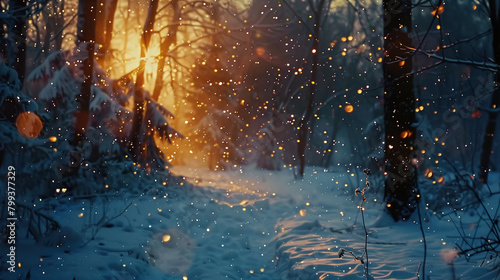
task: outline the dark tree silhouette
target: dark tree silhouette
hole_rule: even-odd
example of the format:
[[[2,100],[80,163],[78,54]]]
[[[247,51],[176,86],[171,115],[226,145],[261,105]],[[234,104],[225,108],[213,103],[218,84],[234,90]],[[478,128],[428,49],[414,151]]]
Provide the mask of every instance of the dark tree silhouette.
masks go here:
[[[480,180],[483,182],[487,182],[489,169],[490,169],[490,158],[492,153],[494,136],[496,129],[499,110],[498,106],[500,105],[500,70],[495,71],[494,84],[494,92],[487,110],[488,114],[488,120],[484,136],[480,161]],[[493,46],[494,60],[496,64],[500,63],[500,30],[499,11],[496,0],[489,0],[489,12],[493,35],[492,48]]]
[[[8,65],[17,71],[19,80],[23,83],[26,72],[26,19],[27,13],[26,0],[9,0],[9,9],[12,13],[13,20],[9,21],[8,26],[8,35],[14,45],[9,48],[7,52],[8,61]]]
[[[109,51],[110,51],[112,36],[114,21],[115,13],[117,9],[118,4],[118,0],[98,0],[97,3],[96,25],[100,27],[96,31],[96,42],[99,46],[97,53],[96,59],[104,69],[106,66],[110,57]]]
[[[77,40],[77,44],[85,54],[85,57],[82,62],[84,78],[84,80],[81,86],[80,93],[77,99],[77,104],[75,130],[74,138],[72,140],[72,144],[76,145],[80,144],[85,137],[89,122],[89,109],[91,96],[93,77],[95,34],[96,0],[80,0],[78,7]]]
[[[310,32],[310,40],[311,44],[309,49],[310,57],[310,77],[308,85],[307,84],[309,90],[305,99],[306,107],[304,112],[300,119],[297,143],[297,153],[299,164],[298,176],[303,178],[306,164],[306,153],[310,136],[313,130],[313,126],[312,116],[316,109],[316,98],[318,83],[318,75],[320,64],[320,38],[322,27],[329,12],[331,1],[320,0],[316,1],[310,0],[305,10],[310,10],[312,15],[312,26],[306,25],[307,31]],[[295,7],[288,1],[284,1],[285,5],[292,11],[301,23],[307,22],[301,16],[297,9],[299,7]]]
[[[384,0],[383,5],[385,15],[384,42],[384,61],[383,65],[384,79],[384,104],[385,134],[385,171],[387,175],[385,183],[385,195],[389,212],[396,221],[408,219],[416,208],[417,186],[416,168],[412,163],[412,155],[416,135],[415,124],[414,96],[412,70],[412,52],[408,49],[412,44],[411,33],[412,23],[411,0],[401,1],[401,5],[394,5],[394,1]]]
[[[143,139],[144,137],[141,132],[142,131],[141,127],[144,119],[145,103],[145,93],[144,86],[145,78],[146,54],[153,31],[158,5],[158,0],[151,0],[149,6],[147,17],[143,29],[143,33],[141,39],[141,47],[140,54],[141,58],[134,88],[134,114],[130,139],[130,152],[135,162],[144,155]]]
[[[179,0],[173,0],[169,3],[172,5],[173,13],[169,25],[169,29],[168,36],[162,40],[160,48],[160,54],[158,63],[157,68],[157,74],[154,88],[152,96],[153,100],[157,101],[163,88],[164,84],[164,70],[166,62],[167,55],[170,50],[172,46],[175,46],[177,39],[177,34],[179,27],[181,23],[179,19],[181,18],[182,7],[179,4]]]

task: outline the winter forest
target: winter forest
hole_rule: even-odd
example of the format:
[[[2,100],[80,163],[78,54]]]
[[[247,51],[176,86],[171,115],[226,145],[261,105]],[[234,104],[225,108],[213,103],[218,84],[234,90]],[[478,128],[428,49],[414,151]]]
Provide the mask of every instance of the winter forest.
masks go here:
[[[433,280],[500,279],[500,190],[498,120],[500,107],[500,0],[11,0],[0,0],[0,226],[0,279],[110,279],[178,280],[197,279],[294,279],[404,279]]]

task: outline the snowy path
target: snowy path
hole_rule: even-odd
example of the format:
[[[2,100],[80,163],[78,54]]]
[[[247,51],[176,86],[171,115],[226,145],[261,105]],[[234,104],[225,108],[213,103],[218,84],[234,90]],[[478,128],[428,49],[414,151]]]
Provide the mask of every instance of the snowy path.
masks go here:
[[[47,246],[36,245],[31,238],[20,240],[18,251],[23,264],[18,276],[24,280],[28,270],[32,279],[151,279],[270,279],[365,279],[363,264],[348,254],[339,259],[338,253],[341,248],[351,251],[359,258],[364,247],[364,233],[358,208],[360,197],[353,196],[353,190],[365,179],[310,168],[304,180],[294,180],[290,171],[271,173],[254,169],[219,172],[175,166],[172,172],[185,177],[168,187],[157,187],[142,195],[120,195],[90,200],[59,199],[51,202],[48,213],[63,224],[63,231],[50,236],[43,241]],[[417,222],[395,223],[388,221],[384,227],[382,222],[376,227],[369,226],[371,233],[368,240],[369,270],[375,279],[417,279],[416,273],[423,259],[423,244],[419,226]],[[487,268],[478,269],[461,259],[456,260],[454,266],[448,265],[445,257],[450,256],[453,261],[453,238],[456,234],[451,223],[431,218],[432,223],[425,225],[428,249],[426,273],[432,279],[452,279],[452,267],[462,279],[495,279]],[[374,195],[368,191],[365,216],[368,225],[372,224],[380,214],[382,205],[374,200]],[[113,220],[102,219],[116,216]]]
[[[218,219],[220,242],[206,244],[206,251],[218,251],[216,246],[223,246],[228,251],[228,245],[224,243],[224,234],[240,240],[256,259],[248,258],[241,246],[229,246],[229,250],[236,253],[237,259],[215,258],[228,268],[227,273],[221,272],[220,276],[226,276],[230,279],[365,279],[363,265],[348,254],[340,259],[338,253],[341,248],[354,252],[357,257],[361,256],[364,248],[364,233],[358,207],[361,198],[352,195],[355,188],[364,184],[364,178],[353,179],[343,174],[336,174],[321,170],[310,169],[304,180],[293,180],[291,173],[286,171],[273,173],[253,169],[228,172],[212,172],[187,168],[177,168],[178,173],[193,176],[187,179],[200,186],[210,186],[223,192],[225,196],[216,202],[231,207],[218,209],[227,213]],[[368,241],[369,269],[374,279],[417,279],[417,272],[422,265],[424,250],[420,228],[417,221],[396,223],[379,218],[383,204],[374,202],[375,196],[368,191],[365,216],[370,233]],[[453,279],[452,271],[466,279],[492,279],[492,274],[488,268],[482,269],[482,275],[473,263],[467,263],[462,259],[455,260],[454,266],[450,265],[455,256],[454,245],[456,232],[449,220],[439,220],[430,216],[432,223],[424,223],[428,249],[425,274],[432,279]],[[198,278],[194,275],[196,279],[218,279],[208,275]],[[240,227],[242,231],[232,233],[233,226]],[[370,226],[378,219],[377,226]]]
[[[352,197],[352,189],[358,186],[344,186],[354,181],[338,174],[311,171],[310,176],[300,181],[293,180],[290,172],[271,173],[263,171],[252,170],[243,172],[204,172],[197,174],[198,170],[178,168],[180,174],[192,174],[194,183],[198,185],[209,185],[226,191],[227,196],[217,202],[229,205],[238,210],[225,217],[228,221],[216,221],[224,227],[228,224],[235,223],[246,230],[237,234],[237,238],[243,239],[262,255],[258,262],[266,272],[265,276],[276,279],[365,279],[362,264],[350,256],[339,259],[338,252],[342,248],[355,252],[356,256],[361,256],[364,243],[364,232],[361,227],[358,205],[360,197]],[[385,279],[414,279],[421,259],[422,244],[415,233],[419,228],[412,223],[412,229],[403,233],[394,234],[390,228],[371,234],[369,248],[376,252],[370,260],[374,277]],[[245,273],[249,271],[256,273],[259,269],[251,265],[255,261],[250,261],[243,257],[239,265],[247,264],[247,268],[238,269],[241,273],[229,279],[250,279]],[[374,221],[379,214],[380,205],[373,205],[374,211],[366,211],[367,221]],[[401,253],[394,254],[401,251],[409,262],[402,262]],[[242,193],[249,194],[249,198],[240,198]],[[225,230],[220,229],[218,234],[223,237]],[[217,248],[207,248],[208,252]],[[261,250],[265,245],[268,250]],[[236,252],[239,247],[232,247]],[[230,260],[227,265],[234,265]],[[255,279],[263,279],[261,275]],[[355,220],[358,227],[354,228]]]

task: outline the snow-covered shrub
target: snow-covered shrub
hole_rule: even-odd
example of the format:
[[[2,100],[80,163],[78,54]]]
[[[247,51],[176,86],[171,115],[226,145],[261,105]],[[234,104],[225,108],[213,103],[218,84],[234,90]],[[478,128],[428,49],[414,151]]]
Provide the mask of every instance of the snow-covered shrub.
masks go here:
[[[121,176],[123,170],[128,170],[133,174],[137,174],[137,170],[130,170],[133,161],[128,157],[129,138],[131,134],[133,113],[129,107],[134,88],[132,78],[127,76],[116,79],[110,79],[96,61],[94,61],[92,92],[89,107],[89,126],[86,132],[86,138],[76,147],[69,144],[74,137],[74,123],[77,110],[77,102],[83,80],[82,62],[85,51],[77,47],[74,51],[57,51],[48,56],[44,62],[30,73],[27,80],[27,87],[30,93],[38,102],[45,112],[45,120],[43,136],[56,138],[51,146],[57,151],[57,155],[49,169],[57,184],[62,185],[66,189],[83,194],[105,191],[104,186],[110,186],[105,182],[114,176]],[[146,104],[144,122],[141,127],[143,136],[141,140],[147,147],[144,158],[138,160],[139,165],[148,169],[159,169],[161,174],[167,164],[156,142],[158,138],[170,141],[171,137],[182,136],[169,125],[167,119],[173,115],[165,108],[153,100],[146,94]],[[107,168],[107,163],[112,161],[122,162],[124,166],[112,171]],[[61,185],[56,187],[61,190]]]
[[[31,112],[38,115],[38,107],[35,101],[21,92],[21,84],[17,77],[17,73],[12,69],[7,67],[4,62],[0,62],[0,159],[2,170],[6,170],[7,165],[15,166],[17,174],[23,174],[23,176],[19,176],[18,183],[21,184],[25,181],[29,182],[34,176],[38,182],[44,181],[47,177],[44,171],[48,170],[51,162],[55,155],[48,140],[44,137],[32,138],[26,138],[21,135],[16,127],[16,121],[18,116],[23,112]],[[43,184],[35,186],[30,183],[18,191],[22,192],[45,192]]]

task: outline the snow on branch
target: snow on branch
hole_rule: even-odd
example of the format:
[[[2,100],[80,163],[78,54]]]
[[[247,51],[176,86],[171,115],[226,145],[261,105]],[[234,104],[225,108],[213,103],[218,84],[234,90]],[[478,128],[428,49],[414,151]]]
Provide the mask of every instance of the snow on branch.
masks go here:
[[[56,71],[60,70],[66,63],[68,53],[64,51],[57,51],[50,54],[45,60],[42,64],[37,67],[30,73],[28,77],[28,81],[35,82],[41,80],[47,80],[53,77]]]
[[[81,83],[76,80],[71,74],[67,66],[65,66],[54,73],[54,76],[50,83],[39,92],[39,98],[44,101],[48,101],[53,100],[57,98],[61,98],[64,103],[69,101],[73,99],[78,94]]]
[[[183,138],[183,135],[174,129],[168,124],[167,117],[173,117],[173,114],[165,108],[152,100],[148,100],[146,104],[146,115],[145,119],[148,123],[149,127],[161,138],[170,141],[170,138],[174,136],[176,137]]]

